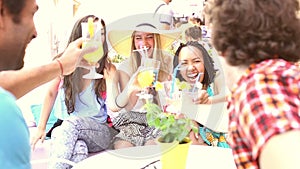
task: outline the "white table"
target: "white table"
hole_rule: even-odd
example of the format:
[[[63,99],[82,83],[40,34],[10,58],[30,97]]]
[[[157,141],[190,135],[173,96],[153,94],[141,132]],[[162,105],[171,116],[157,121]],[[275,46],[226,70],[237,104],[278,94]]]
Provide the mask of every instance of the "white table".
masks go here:
[[[161,153],[158,145],[152,145],[150,146],[145,146],[128,148],[116,150],[112,150],[100,153],[78,163],[72,169],[98,169],[105,166],[111,169],[118,169],[122,168],[139,169],[144,167],[152,162],[160,159]],[[223,168],[230,169],[236,169],[233,158],[231,149],[215,147],[203,146],[195,145],[191,145],[188,156],[186,168],[189,169],[219,169]],[[154,165],[159,169],[162,167],[159,161]],[[150,166],[146,169],[154,168],[152,164],[151,168]]]

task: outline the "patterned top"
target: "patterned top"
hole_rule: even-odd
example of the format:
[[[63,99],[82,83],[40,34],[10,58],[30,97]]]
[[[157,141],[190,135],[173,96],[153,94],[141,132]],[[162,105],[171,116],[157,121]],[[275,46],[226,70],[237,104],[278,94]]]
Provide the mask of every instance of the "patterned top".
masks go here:
[[[198,131],[203,141],[208,145],[212,146],[216,146],[226,148],[230,148],[227,142],[226,138],[225,133],[222,133],[216,132],[208,128],[207,128],[201,124],[200,123],[199,129]],[[214,96],[214,94],[212,88],[209,86],[206,90],[209,96]]]
[[[234,158],[238,169],[259,169],[259,156],[263,147],[272,136],[292,130],[300,129],[300,118],[299,114],[300,110],[300,100],[299,96],[300,90],[300,69],[293,64],[281,59],[277,59],[275,60],[265,60],[260,63],[251,65],[239,81],[232,92],[232,96],[229,97],[228,109],[230,114],[230,118],[229,131],[231,131],[229,142],[234,154]]]

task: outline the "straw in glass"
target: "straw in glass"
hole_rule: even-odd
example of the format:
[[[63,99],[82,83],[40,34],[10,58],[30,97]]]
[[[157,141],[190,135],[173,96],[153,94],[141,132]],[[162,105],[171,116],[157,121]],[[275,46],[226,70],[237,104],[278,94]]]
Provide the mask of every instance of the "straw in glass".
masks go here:
[[[180,63],[174,68],[172,76],[172,80],[170,94],[170,98],[172,98],[172,94],[174,93],[175,83],[177,73],[181,65],[181,63]]]
[[[198,83],[200,82],[198,82],[200,78],[203,73],[198,73],[197,77],[196,78],[195,85],[193,87],[192,92],[196,92],[195,91],[197,84]]]
[[[141,44],[140,49],[132,50],[135,52],[140,52],[141,50],[142,56],[141,61],[142,61],[141,65],[143,65],[143,60],[144,62],[145,58],[148,58],[148,53],[147,52],[148,48],[146,46],[142,46]]]

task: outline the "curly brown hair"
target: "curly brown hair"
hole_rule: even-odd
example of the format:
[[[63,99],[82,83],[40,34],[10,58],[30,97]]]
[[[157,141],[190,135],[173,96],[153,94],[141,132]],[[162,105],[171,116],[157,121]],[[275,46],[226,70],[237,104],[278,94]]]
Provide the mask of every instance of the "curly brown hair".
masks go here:
[[[84,68],[77,68],[74,72],[69,75],[64,76],[63,87],[65,94],[65,102],[67,109],[67,111],[69,114],[75,111],[75,99],[79,94],[83,84],[82,83],[83,77],[82,79],[83,74],[82,69]],[[81,23],[83,22],[87,22],[89,17],[91,17],[95,19],[93,20],[98,22],[99,18],[93,15],[88,15],[86,16],[85,16],[80,19],[75,23],[68,41],[68,44],[82,36],[82,32]],[[106,84],[104,79],[95,79],[94,88],[95,94],[97,98],[98,103],[100,103],[99,99],[103,99],[101,95],[101,92],[105,92],[106,90]],[[106,38],[105,39],[103,45],[103,56],[98,62],[100,66],[95,70],[102,75],[103,73],[104,68],[108,61],[107,59],[108,49]],[[101,23],[103,27],[104,31],[105,36],[106,34],[106,28],[105,23],[103,19],[101,19]],[[56,57],[58,57],[62,54],[60,54]]]
[[[207,5],[205,10],[209,17],[209,21],[212,26],[212,42],[217,50],[223,53],[228,63],[233,66],[244,65],[248,66],[253,63],[257,63],[263,60],[275,58],[280,58],[288,61],[295,62],[300,59],[300,25],[299,18],[297,18],[297,12],[299,12],[299,4],[298,0],[215,0],[211,0],[211,2]]]

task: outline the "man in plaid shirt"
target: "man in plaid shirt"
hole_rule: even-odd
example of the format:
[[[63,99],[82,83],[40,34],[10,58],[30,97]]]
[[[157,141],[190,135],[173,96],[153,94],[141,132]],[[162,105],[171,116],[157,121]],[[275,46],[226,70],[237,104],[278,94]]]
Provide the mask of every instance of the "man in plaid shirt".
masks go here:
[[[294,169],[299,168],[300,146],[300,69],[295,63],[300,60],[300,21],[297,13],[299,10],[299,0],[249,0],[245,1],[235,0],[215,0],[207,7],[206,12],[209,14],[212,25],[212,41],[216,49],[222,53],[223,59],[226,66],[225,71],[230,72],[227,77],[228,82],[236,84],[231,86],[231,95],[228,99],[229,102],[228,107],[230,118],[229,131],[230,129],[230,145],[232,148],[235,161],[238,169]],[[242,73],[236,75],[233,69],[238,70]]]

